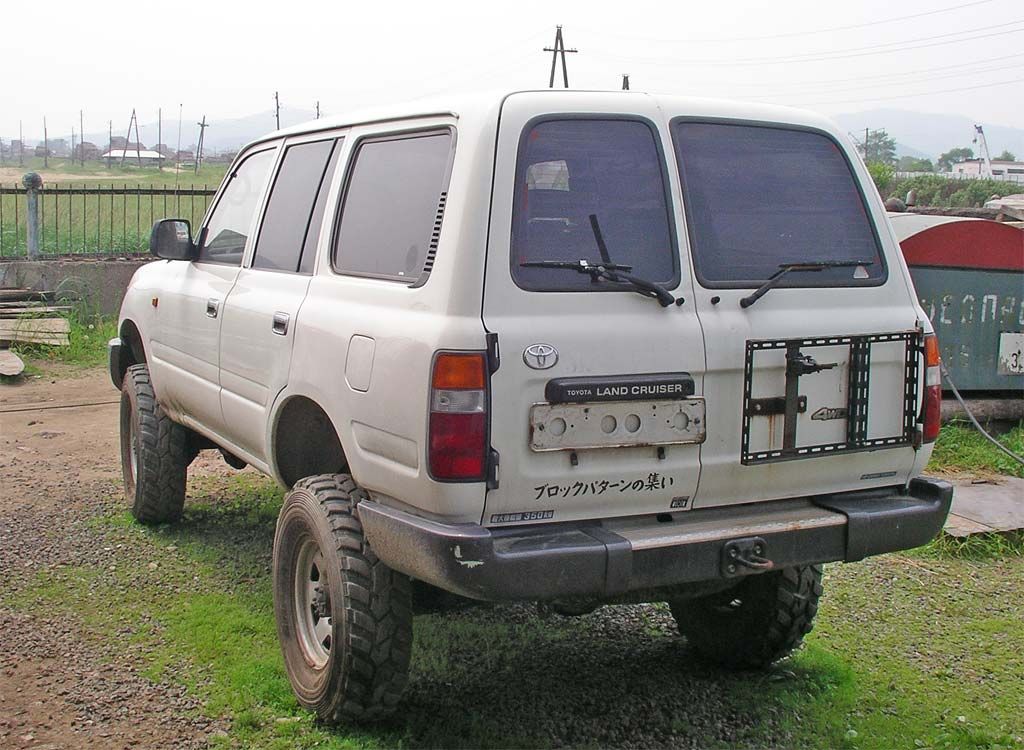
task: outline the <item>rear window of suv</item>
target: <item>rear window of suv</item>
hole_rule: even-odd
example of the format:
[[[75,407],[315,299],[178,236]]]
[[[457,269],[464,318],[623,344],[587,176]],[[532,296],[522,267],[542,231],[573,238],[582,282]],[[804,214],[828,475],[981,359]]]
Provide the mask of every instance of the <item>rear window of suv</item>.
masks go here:
[[[785,276],[778,286],[839,286],[881,283],[887,274],[875,230],[851,167],[840,148],[830,137],[818,132],[767,126],[696,122],[676,120],[673,129],[696,272],[699,282],[705,287],[756,286],[778,271],[781,264],[826,261],[870,261],[863,266],[832,268],[812,273],[796,273]]]
[[[520,288],[535,291],[619,291],[620,285],[604,281],[593,283],[587,275],[568,269],[528,267],[522,264],[536,261],[587,262],[597,264],[602,262],[590,216],[595,215],[612,263],[631,266],[633,275],[672,288],[678,284],[678,257],[673,238],[664,161],[653,127],[643,121],[628,119],[548,118],[526,127],[520,143],[517,163],[511,249],[511,275]]]

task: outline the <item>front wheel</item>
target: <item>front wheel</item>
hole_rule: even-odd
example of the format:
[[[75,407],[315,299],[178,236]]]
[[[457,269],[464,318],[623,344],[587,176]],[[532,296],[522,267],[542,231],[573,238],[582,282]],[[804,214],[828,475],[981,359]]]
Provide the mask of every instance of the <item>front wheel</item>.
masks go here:
[[[191,461],[188,429],[176,423],[165,414],[156,399],[147,365],[139,364],[128,368],[123,378],[120,408],[120,451],[125,493],[133,515],[140,522],[150,524],[173,522],[181,517],[186,494],[187,467]]]
[[[278,519],[273,552],[275,618],[287,673],[298,701],[325,722],[370,721],[384,718],[395,709],[407,680],[412,642],[412,608],[410,580],[379,562],[364,537],[352,493],[357,487],[348,475],[322,475],[300,480],[286,497]]]
[[[786,656],[799,646],[803,638],[812,628],[822,590],[822,565],[809,565],[793,567],[747,577],[731,589],[704,597],[669,602],[671,611],[681,632],[699,655],[721,665],[735,669],[761,669]]]

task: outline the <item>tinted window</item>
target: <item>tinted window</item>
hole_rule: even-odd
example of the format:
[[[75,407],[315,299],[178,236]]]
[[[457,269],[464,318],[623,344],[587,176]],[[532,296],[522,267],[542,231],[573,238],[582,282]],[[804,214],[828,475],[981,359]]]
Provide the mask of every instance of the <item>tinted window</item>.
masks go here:
[[[703,283],[760,283],[777,271],[780,264],[795,262],[866,260],[873,265],[787,275],[781,285],[840,285],[862,283],[884,278],[885,269],[870,219],[846,157],[829,137],[813,132],[753,126],[678,122],[674,132],[697,274]]]
[[[257,204],[273,162],[274,148],[252,154],[245,158],[228,178],[228,182],[221,195],[206,226],[205,238],[199,253],[198,260],[240,265]]]
[[[592,283],[589,277],[571,270],[523,267],[522,263],[545,260],[602,262],[589,216],[595,214],[612,262],[633,267],[633,275],[672,287],[677,281],[677,254],[673,245],[663,164],[652,129],[641,121],[572,119],[541,121],[524,134],[518,156],[512,237],[512,273],[518,285],[529,290],[592,290],[615,289],[617,285],[608,282]]]
[[[311,219],[336,142],[327,140],[295,145],[287,148],[268,201],[257,242],[253,267],[294,272],[298,270],[308,235],[313,234],[311,257],[315,251],[316,238],[319,234],[319,224],[313,227]],[[312,268],[312,256],[309,261]]]
[[[445,182],[451,147],[451,134],[440,134],[365,142],[357,149],[344,200],[342,216],[335,246],[335,265],[340,272],[384,277],[413,282],[420,278],[426,267],[442,192],[446,189]]]
[[[342,147],[340,139],[335,146],[321,182],[321,185],[313,211],[303,245],[303,250],[300,261],[299,273],[311,274],[313,270],[323,217],[330,185],[337,166]]]

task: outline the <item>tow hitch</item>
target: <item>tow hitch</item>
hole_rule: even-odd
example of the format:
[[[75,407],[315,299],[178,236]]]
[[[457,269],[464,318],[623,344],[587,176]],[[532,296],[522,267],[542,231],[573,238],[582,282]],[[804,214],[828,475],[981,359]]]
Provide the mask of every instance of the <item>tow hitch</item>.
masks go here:
[[[721,574],[728,578],[741,576],[768,571],[774,568],[774,563],[767,556],[767,544],[762,537],[749,537],[729,541],[723,546],[721,561]]]

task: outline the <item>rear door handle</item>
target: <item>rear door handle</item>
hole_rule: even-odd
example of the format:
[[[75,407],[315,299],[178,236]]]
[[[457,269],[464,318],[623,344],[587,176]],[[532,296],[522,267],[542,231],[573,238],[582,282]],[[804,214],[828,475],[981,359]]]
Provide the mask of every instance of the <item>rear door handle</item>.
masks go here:
[[[290,317],[287,313],[281,312],[275,312],[273,316],[272,329],[273,333],[283,336],[287,334]]]
[[[217,318],[218,316],[220,300],[213,298],[207,299],[206,308],[206,315],[211,318]]]

